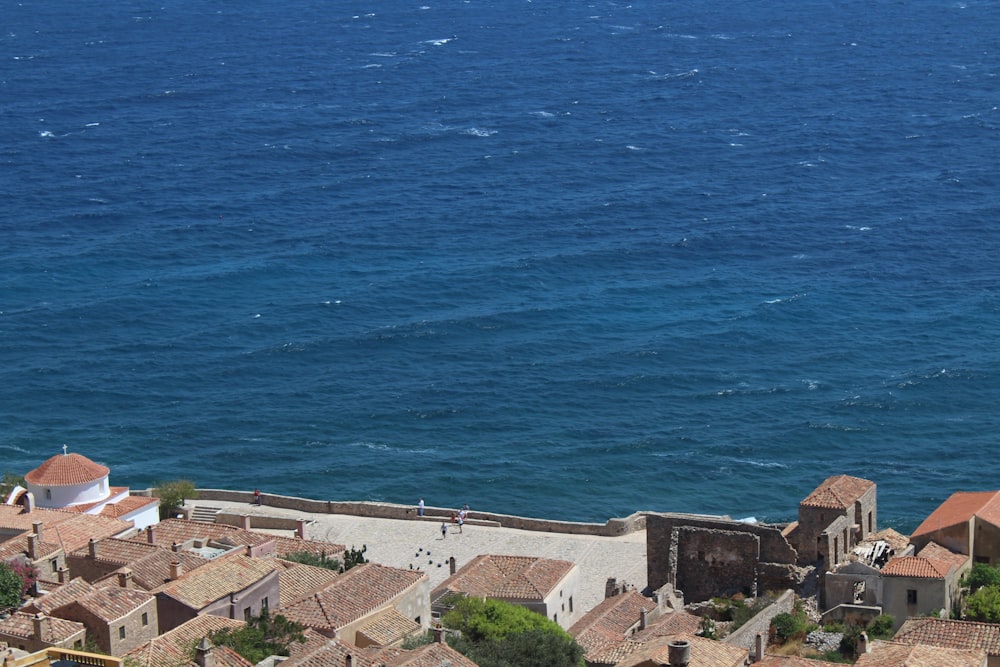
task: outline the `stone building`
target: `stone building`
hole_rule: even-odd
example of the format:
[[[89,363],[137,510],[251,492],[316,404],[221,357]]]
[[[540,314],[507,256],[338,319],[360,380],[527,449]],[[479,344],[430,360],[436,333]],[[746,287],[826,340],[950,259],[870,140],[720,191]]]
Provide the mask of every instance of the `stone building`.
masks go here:
[[[81,623],[48,616],[42,613],[31,614],[18,611],[0,620],[0,641],[12,647],[31,652],[52,648],[82,648],[86,634],[86,627]]]
[[[855,546],[876,530],[876,485],[870,481],[845,475],[841,475],[828,478],[799,504],[798,523],[789,535],[798,552],[798,563],[802,566],[816,564],[821,571],[828,571],[847,560]]]
[[[647,585],[652,591],[668,584],[682,592],[686,601],[696,602],[739,593],[750,596],[756,596],[770,590],[783,590],[797,587],[802,575],[796,565],[797,554],[779,527],[735,521],[725,517],[698,515],[649,513],[646,518],[647,548]]]
[[[927,545],[915,556],[895,557],[882,568],[883,612],[896,618],[896,629],[909,617],[934,615],[949,617],[953,609],[960,608],[961,585],[959,580],[969,567],[969,556],[956,554],[932,542]]]
[[[958,492],[953,494],[923,521],[909,538],[917,549],[921,549],[931,541],[938,543],[951,551],[971,556],[973,563],[984,563],[993,566],[1000,566],[1000,491],[981,492]]]
[[[580,571],[577,565],[569,561],[528,556],[480,555],[470,561],[438,586],[431,594],[432,607],[437,614],[446,611],[439,603],[450,594],[458,593],[469,596],[501,600],[528,608],[554,621],[566,630],[584,614],[579,604],[580,596]]]
[[[87,628],[88,637],[94,640],[102,651],[111,655],[120,655],[153,639],[158,633],[158,623],[156,598],[148,592],[125,588],[107,587],[98,589],[51,611],[53,616],[81,623]]]

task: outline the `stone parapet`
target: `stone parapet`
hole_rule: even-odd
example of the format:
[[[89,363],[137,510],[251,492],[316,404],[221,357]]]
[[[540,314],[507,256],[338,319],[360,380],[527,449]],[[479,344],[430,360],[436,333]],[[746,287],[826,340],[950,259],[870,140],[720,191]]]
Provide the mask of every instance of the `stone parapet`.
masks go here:
[[[261,501],[263,506],[313,513],[320,513],[377,518],[434,521],[449,521],[456,510],[452,508],[426,507],[424,516],[418,518],[416,506],[389,503],[321,500],[310,499],[266,493],[261,493]],[[646,512],[638,512],[624,518],[612,518],[603,524],[595,523],[572,522],[533,518],[479,511],[470,511],[465,522],[470,525],[497,526],[530,531],[611,537],[624,535],[646,529]],[[221,501],[254,504],[253,492],[215,489],[198,489],[198,502],[217,500]]]

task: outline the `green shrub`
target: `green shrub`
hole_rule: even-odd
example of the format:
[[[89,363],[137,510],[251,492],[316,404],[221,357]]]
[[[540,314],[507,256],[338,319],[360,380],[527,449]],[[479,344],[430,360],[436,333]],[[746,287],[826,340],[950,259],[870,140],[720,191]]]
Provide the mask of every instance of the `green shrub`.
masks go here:
[[[893,629],[895,621],[893,616],[884,614],[878,616],[870,621],[867,627],[867,631],[870,638],[875,639],[890,639],[894,634]]]

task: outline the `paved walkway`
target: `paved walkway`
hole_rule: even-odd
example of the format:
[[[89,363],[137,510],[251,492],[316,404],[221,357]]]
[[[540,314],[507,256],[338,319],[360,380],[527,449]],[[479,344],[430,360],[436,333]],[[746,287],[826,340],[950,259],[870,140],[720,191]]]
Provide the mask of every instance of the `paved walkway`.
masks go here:
[[[447,536],[442,538],[439,521],[385,519],[343,515],[312,513],[264,506],[258,507],[244,503],[209,500],[196,501],[187,504],[220,507],[227,513],[302,518],[310,521],[306,536],[310,539],[327,541],[349,547],[367,546],[366,558],[370,561],[404,569],[411,567],[427,572],[433,589],[449,575],[448,558],[455,557],[458,568],[479,554],[538,556],[572,561],[581,568],[581,603],[587,611],[603,600],[607,578],[613,577],[641,590],[646,584],[646,534],[644,530],[617,537],[601,537],[537,532],[498,527],[466,525],[459,534],[457,526],[449,524]],[[292,535],[292,530],[281,533]]]

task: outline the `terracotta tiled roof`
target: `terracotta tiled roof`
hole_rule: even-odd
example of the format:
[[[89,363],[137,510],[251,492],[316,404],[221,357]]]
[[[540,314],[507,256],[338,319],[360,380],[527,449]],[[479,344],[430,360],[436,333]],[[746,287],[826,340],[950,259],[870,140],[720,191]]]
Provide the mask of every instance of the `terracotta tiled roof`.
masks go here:
[[[283,609],[283,615],[306,626],[322,630],[338,629],[383,607],[427,576],[422,571],[393,568],[373,563],[368,563],[352,568],[332,582],[329,586],[306,597]]]
[[[941,579],[947,576],[952,566],[947,562],[913,556],[891,558],[881,571],[883,576],[893,576],[932,579]]]
[[[895,552],[900,553],[904,551],[909,545],[909,538],[906,536],[891,528],[887,528],[870,534],[863,542],[882,541],[888,544]]]
[[[656,638],[631,654],[617,664],[616,667],[632,667],[649,662],[653,664],[669,664],[669,641],[680,640],[689,641],[692,660],[691,667],[743,667],[746,663],[749,651],[717,641],[690,634],[683,634]]]
[[[310,651],[303,653],[298,653],[293,649],[289,652],[293,655],[281,663],[282,667],[344,667],[348,655],[352,656],[354,667],[369,667],[370,661],[360,659],[360,648],[338,639],[326,639]],[[306,632],[315,632],[307,628]]]
[[[177,519],[167,519],[156,524],[153,528],[153,533],[156,545],[168,547],[175,543],[182,543],[194,539],[212,540],[237,546],[256,546],[269,542],[275,541],[275,536],[221,524],[213,524]],[[135,541],[148,542],[148,532],[144,531],[131,538]]]
[[[753,667],[830,667],[831,662],[816,660],[795,656],[783,656],[765,655],[762,661],[754,663]]]
[[[280,584],[280,605],[285,607],[300,599],[328,586],[339,576],[338,572],[324,568],[312,566],[280,560],[274,561],[281,566],[279,570]]]
[[[647,641],[655,637],[672,636],[680,634],[694,634],[700,629],[702,618],[684,611],[674,611],[662,615],[649,623],[646,629],[635,634],[634,638],[638,641]]]
[[[465,593],[472,596],[514,600],[543,600],[556,588],[558,584],[575,566],[573,562],[526,556],[481,555],[472,560],[438,586],[432,595],[432,601],[448,591]]]
[[[42,465],[26,474],[24,479],[33,485],[42,486],[69,486],[90,483],[108,476],[110,470],[106,466],[96,463],[84,456],[74,453],[55,455],[45,461]]]
[[[163,594],[175,599],[192,609],[198,610],[230,594],[245,590],[252,585],[270,575],[278,577],[268,559],[258,559],[245,556],[235,556],[210,562],[150,592]]]
[[[110,538],[96,542],[97,561],[112,566],[127,566],[131,569],[133,582],[136,586],[148,591],[161,587],[169,580],[172,561],[181,562],[183,572],[190,572],[210,561],[187,551],[174,552],[163,547],[135,541]],[[83,558],[89,558],[89,546],[75,551],[69,558],[72,567],[72,561]]]
[[[445,644],[437,643],[432,643],[413,650],[406,650],[395,648],[365,649],[363,653],[366,660],[365,666],[383,665],[387,667],[478,667],[475,663]]]
[[[48,644],[57,644],[65,641],[85,630],[85,626],[81,623],[53,617],[45,617],[45,624],[48,630],[42,635],[41,641]],[[0,636],[4,635],[22,638],[35,638],[34,625],[34,615],[18,611],[12,614],[5,619],[0,619]]]
[[[191,666],[195,664],[190,656],[190,648],[212,632],[228,628],[234,629],[243,626],[244,622],[212,615],[205,615],[197,617],[135,649],[126,653],[123,657],[137,667],[180,667]],[[217,667],[251,667],[250,663],[224,647],[214,647]]]
[[[953,552],[933,541],[930,542],[917,554],[919,557],[931,559],[947,563],[957,568],[963,567],[970,558],[966,555]]]
[[[55,609],[53,614],[62,615],[59,610],[71,606],[77,606],[89,612],[96,617],[104,621],[113,622],[123,617],[155,599],[150,593],[133,589],[128,589],[120,588],[101,588],[65,606]]]
[[[95,591],[95,587],[83,579],[78,577],[46,594],[34,599],[25,607],[25,611],[50,613],[54,609],[58,608]]]
[[[59,523],[50,529],[46,528],[44,536],[47,541],[57,541],[66,553],[70,553],[88,544],[91,538],[98,540],[122,534],[134,528],[132,522],[108,517],[84,514],[76,515],[71,514],[69,519]]]
[[[986,659],[986,653],[980,649],[976,650],[965,650],[919,645],[909,645],[892,642],[880,642],[874,646],[871,652],[860,655],[855,663],[855,667],[981,667]]]
[[[909,644],[921,644],[960,649],[983,649],[991,656],[1000,656],[1000,625],[987,623],[921,617],[908,619],[896,633],[893,641]]]
[[[605,599],[581,618],[568,631],[584,649],[587,654],[606,651],[615,645],[626,640],[630,631],[640,623],[642,610],[650,612],[656,609],[657,603],[635,591],[631,590],[618,595]]]
[[[343,553],[346,549],[344,545],[315,540],[306,540],[298,538],[291,538],[280,536],[275,536],[276,544],[276,556],[282,557],[299,552],[305,552],[317,555],[324,555],[330,558],[341,560],[343,559]]]
[[[986,508],[1000,495],[1000,491],[988,491],[984,492],[957,492],[953,494],[923,521],[911,535],[911,538],[969,522],[975,516],[983,513],[995,519],[995,507]],[[990,522],[1000,527],[1000,520]]]
[[[145,496],[131,495],[118,502],[106,504],[101,511],[101,515],[119,518],[125,516],[151,505],[159,505],[159,498]]]
[[[358,636],[366,639],[366,644],[385,646],[394,644],[417,632],[421,629],[420,624],[400,613],[395,609],[390,607],[377,615],[357,631]]]
[[[6,561],[17,556],[27,555],[29,550],[29,541],[28,537],[30,533],[26,532],[19,536],[11,538],[0,544],[0,560]],[[59,545],[45,542],[37,542],[36,547],[37,553],[35,561],[46,560],[57,552],[63,551]]]
[[[865,493],[875,486],[871,481],[843,475],[828,478],[799,504],[801,506],[845,510],[849,508]]]

